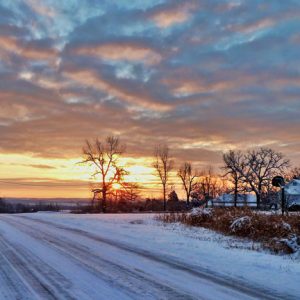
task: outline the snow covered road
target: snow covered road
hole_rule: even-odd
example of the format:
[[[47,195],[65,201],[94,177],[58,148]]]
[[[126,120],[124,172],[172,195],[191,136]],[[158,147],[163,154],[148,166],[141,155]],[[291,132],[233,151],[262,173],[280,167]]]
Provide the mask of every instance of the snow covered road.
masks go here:
[[[194,251],[193,244],[196,240],[185,236],[178,236],[176,232],[150,222],[150,215],[118,215],[78,216],[66,214],[53,214],[40,213],[20,215],[0,215],[0,299],[190,299],[299,299],[300,291],[297,284],[288,290],[261,285],[257,285],[255,281],[250,282],[248,278],[238,278],[231,274],[210,268],[207,264],[194,263],[196,257],[188,253]],[[290,268],[295,277],[291,276],[291,281],[298,276],[297,269]],[[209,252],[214,248],[206,248],[208,260],[212,258]],[[204,246],[208,246],[203,241],[199,241]],[[179,247],[176,246],[175,241],[179,242]],[[258,277],[265,275],[257,273]],[[278,280],[278,275],[272,278]],[[198,252],[200,256],[204,250]]]

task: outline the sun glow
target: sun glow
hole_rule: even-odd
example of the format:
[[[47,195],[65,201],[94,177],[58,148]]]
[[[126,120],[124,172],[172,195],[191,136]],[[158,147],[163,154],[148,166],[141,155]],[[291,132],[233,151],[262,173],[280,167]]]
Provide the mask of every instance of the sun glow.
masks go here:
[[[101,182],[101,178],[97,174],[93,176],[96,171],[94,167],[86,164],[81,164],[82,157],[72,158],[48,158],[36,157],[29,154],[0,154],[0,163],[2,167],[0,169],[0,197],[22,197],[51,198],[55,197],[60,198],[90,198],[91,194],[91,190]],[[124,182],[137,183],[145,196],[152,195],[159,187],[155,173],[151,165],[152,161],[151,158],[145,157],[136,158],[130,157],[121,157],[119,163],[129,173],[124,176]],[[119,183],[114,183],[113,190],[119,190],[122,188]],[[113,174],[108,173],[108,177],[112,177]]]
[[[116,182],[115,183],[114,182],[112,186],[114,190],[120,190],[122,187],[122,185]]]

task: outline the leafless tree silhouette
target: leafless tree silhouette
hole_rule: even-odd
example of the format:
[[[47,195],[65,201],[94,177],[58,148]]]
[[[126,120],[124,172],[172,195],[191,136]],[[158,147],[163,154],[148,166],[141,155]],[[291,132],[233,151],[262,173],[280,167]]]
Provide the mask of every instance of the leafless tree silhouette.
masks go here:
[[[193,193],[198,199],[207,200],[213,199],[224,192],[227,188],[224,184],[224,182],[218,174],[215,174],[213,169],[211,166],[201,172],[200,171],[197,181],[194,186]]]
[[[139,184],[132,182],[123,182],[121,186],[122,186],[122,189],[120,191],[121,196],[125,199],[132,202],[137,200],[140,196],[140,188]]]
[[[288,182],[294,179],[300,179],[300,168],[298,167],[294,167],[292,168],[285,173],[284,176],[287,182]]]
[[[288,159],[285,159],[282,153],[274,151],[273,149],[267,148],[261,148],[254,150],[248,151],[244,156],[242,164],[238,167],[238,171],[242,176],[245,183],[249,185],[250,189],[256,194],[257,200],[257,206],[259,209],[261,202],[262,192],[268,188],[273,177],[280,174],[284,174],[290,163]]]
[[[190,196],[194,186],[194,182],[198,175],[196,171],[194,171],[191,163],[189,162],[185,162],[179,169],[177,173],[178,177],[181,179],[183,187],[186,193],[187,206],[188,205],[189,207]]]
[[[227,153],[223,154],[223,158],[224,164],[223,170],[225,171],[225,175],[233,185],[234,199],[234,204],[235,208],[237,206],[238,194],[240,192],[245,191],[244,189],[245,185],[243,179],[243,171],[245,166],[245,162],[243,153],[240,151],[235,151],[231,150]]]
[[[167,145],[161,145],[161,144],[156,146],[154,152],[155,160],[153,164],[153,166],[155,169],[163,187],[163,194],[164,208],[164,212],[166,209],[166,192],[168,181],[169,181],[170,173],[173,168],[173,161],[170,157],[170,153],[169,148]]]
[[[92,143],[87,140],[83,150],[84,159],[81,163],[87,163],[95,167],[95,171],[93,175],[95,178],[100,177],[100,187],[102,195],[102,208],[104,213],[106,212],[107,196],[112,187],[113,183],[122,181],[123,177],[127,172],[123,168],[119,166],[119,158],[123,153],[125,149],[125,146],[121,144],[119,138],[112,136],[108,136],[105,141],[106,142],[101,142],[98,138]]]

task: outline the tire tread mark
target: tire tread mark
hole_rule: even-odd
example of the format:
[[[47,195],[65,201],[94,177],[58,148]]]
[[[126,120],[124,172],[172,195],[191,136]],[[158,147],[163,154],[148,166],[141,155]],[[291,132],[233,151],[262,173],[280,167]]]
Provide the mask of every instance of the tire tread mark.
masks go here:
[[[29,288],[25,284],[23,280],[21,279],[20,275],[12,265],[5,255],[6,247],[3,247],[3,244],[0,243],[0,282],[6,287],[6,291],[3,292],[4,299],[29,300],[33,298],[28,296],[31,293]]]
[[[37,294],[38,295],[43,297],[43,299],[56,299],[56,298],[49,288],[42,282],[35,272],[33,272],[29,265],[28,265],[24,259],[20,257],[8,243],[2,239],[0,239],[0,248],[5,249],[5,255],[7,259],[14,267],[21,276]]]

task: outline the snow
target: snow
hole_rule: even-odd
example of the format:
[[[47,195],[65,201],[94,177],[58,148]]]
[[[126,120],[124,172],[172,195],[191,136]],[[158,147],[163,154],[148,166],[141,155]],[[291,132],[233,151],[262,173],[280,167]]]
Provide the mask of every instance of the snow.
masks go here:
[[[0,299],[20,299],[49,299],[45,296],[49,291],[57,299],[204,299],[300,299],[300,260],[292,256],[278,256],[262,251],[253,251],[260,246],[249,241],[225,236],[203,228],[193,228],[178,224],[163,224],[154,220],[154,214],[77,215],[62,213],[38,213],[18,215],[0,215]]]
[[[285,244],[290,248],[293,253],[292,256],[297,259],[298,258],[300,258],[300,248],[299,243],[300,245],[299,237],[297,235],[293,234],[291,234],[288,238],[282,239],[281,238],[280,242]]]
[[[236,232],[244,228],[250,226],[251,222],[251,218],[248,216],[245,216],[238,218],[234,220],[230,226],[230,228],[231,232]]]
[[[281,224],[282,229],[284,229],[286,231],[291,232],[292,230],[292,229],[291,225],[283,221]]]
[[[195,217],[200,217],[198,216],[205,217],[212,217],[212,213],[211,209],[209,209],[201,207],[196,207],[194,208],[193,208],[189,214],[190,216]]]

